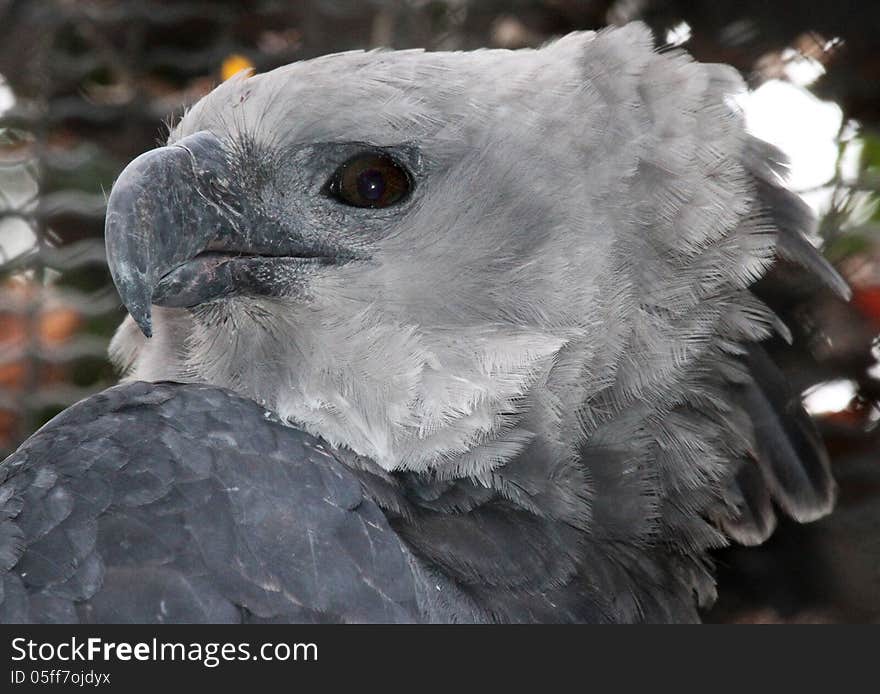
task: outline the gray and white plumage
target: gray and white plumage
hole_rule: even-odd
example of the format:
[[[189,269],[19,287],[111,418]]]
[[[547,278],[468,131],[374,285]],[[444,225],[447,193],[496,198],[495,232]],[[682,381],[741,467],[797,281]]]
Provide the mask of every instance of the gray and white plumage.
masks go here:
[[[846,286],[803,236],[812,222],[802,205],[781,186],[779,153],[748,136],[731,96],[744,87],[732,68],[696,63],[679,51],[656,52],[647,28],[631,25],[618,30],[570,35],[539,50],[456,53],[356,52],[331,56],[224,83],[190,110],[162,148],[135,161],[116,183],[107,214],[108,257],[121,294],[132,315],[115,336],[110,353],[130,381],[205,383],[231,393],[192,386],[159,386],[165,405],[142,404],[154,391],[138,384],[112,391],[118,411],[99,401],[80,403],[77,447],[100,449],[102,429],[86,426],[92,416],[112,431],[131,408],[153,422],[142,436],[184,434],[187,442],[172,451],[170,490],[185,485],[187,458],[209,431],[187,409],[219,398],[216,420],[251,406],[250,424],[205,445],[250,489],[251,501],[238,506],[241,492],[215,490],[252,553],[237,562],[235,581],[193,569],[203,591],[245,613],[281,619],[307,618],[283,605],[273,612],[235,582],[254,580],[266,590],[320,569],[315,560],[281,542],[270,549],[246,521],[252,507],[301,541],[304,530],[358,567],[371,566],[360,578],[378,594],[356,589],[348,572],[332,598],[301,606],[320,619],[450,621],[692,621],[715,593],[707,551],[726,542],[761,543],[775,527],[775,505],[798,520],[809,521],[830,511],[835,491],[826,456],[811,423],[761,343],[774,334],[793,335],[769,304],[774,276],[794,293],[820,285],[845,296]],[[326,452],[339,486],[361,489],[363,500],[326,526],[309,503],[285,506],[248,451],[251,437],[279,436],[280,425],[264,421],[258,409],[291,426],[289,492],[302,498],[301,476],[318,475]],[[54,506],[37,482],[63,468],[65,425],[55,421],[6,461],[10,528],[35,504],[51,516]],[[407,171],[412,190],[401,201],[380,209],[339,204],[326,187],[340,166],[364,150],[391,157]],[[8,529],[4,568],[37,603],[52,583],[30,584],[20,566],[40,535]],[[151,453],[136,440],[121,444],[122,494],[145,494]],[[379,566],[359,538],[331,531],[333,522],[352,527],[377,510],[390,563]],[[122,512],[111,502],[76,520],[99,538]],[[64,617],[83,616],[108,590],[98,581],[71,598]],[[136,600],[138,621],[156,614],[152,593]],[[220,542],[207,558],[230,563],[236,550]],[[272,466],[282,465],[285,446],[273,437]],[[70,468],[75,479],[88,475],[88,455]],[[187,544],[166,561],[186,561]],[[69,569],[57,556],[55,578]]]

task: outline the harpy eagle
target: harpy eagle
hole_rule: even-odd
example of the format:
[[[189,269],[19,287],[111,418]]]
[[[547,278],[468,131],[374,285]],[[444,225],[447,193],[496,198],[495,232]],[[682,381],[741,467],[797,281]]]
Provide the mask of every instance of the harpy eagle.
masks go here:
[[[108,201],[105,242],[112,275],[129,315],[112,341],[111,354],[124,383],[74,405],[34,435],[0,467],[0,620],[7,622],[692,622],[715,595],[709,551],[730,541],[759,544],[774,530],[776,508],[802,522],[819,518],[832,508],[835,488],[819,437],[767,350],[768,341],[798,341],[799,328],[776,298],[849,290],[803,236],[813,221],[803,205],[780,185],[780,154],[748,135],[732,97],[745,87],[733,68],[697,63],[680,51],[657,51],[646,27],[635,24],[597,33],[575,33],[537,50],[349,52],[228,80],[189,110],[164,145],[137,158],[119,176]]]

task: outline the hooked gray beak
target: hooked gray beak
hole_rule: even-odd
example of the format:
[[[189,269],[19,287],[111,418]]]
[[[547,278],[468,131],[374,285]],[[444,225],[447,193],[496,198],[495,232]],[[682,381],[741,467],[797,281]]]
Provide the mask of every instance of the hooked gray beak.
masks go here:
[[[173,268],[198,254],[227,221],[217,204],[212,204],[205,196],[205,188],[210,187],[212,179],[220,183],[224,182],[225,158],[220,141],[209,132],[199,132],[173,145],[159,148],[140,155],[125,168],[115,183],[108,201],[105,225],[105,242],[110,272],[124,304],[145,335],[152,335],[151,308],[154,290],[160,278]]]
[[[111,274],[124,305],[147,338],[152,334],[151,305],[188,307],[233,294],[288,296],[302,290],[305,281],[320,266],[342,261],[339,254],[314,241],[307,243],[298,232],[280,228],[278,221],[269,220],[249,203],[250,196],[238,187],[220,139],[205,130],[139,156],[127,166],[116,181],[109,197],[105,225],[106,253]]]

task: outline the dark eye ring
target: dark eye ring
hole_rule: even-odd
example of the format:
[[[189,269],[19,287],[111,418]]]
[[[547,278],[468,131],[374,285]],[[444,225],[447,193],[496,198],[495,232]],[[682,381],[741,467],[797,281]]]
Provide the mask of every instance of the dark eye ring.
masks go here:
[[[343,204],[363,208],[384,208],[399,203],[409,195],[412,187],[411,175],[396,161],[390,156],[382,152],[364,152],[351,157],[336,170],[324,188],[326,193]]]

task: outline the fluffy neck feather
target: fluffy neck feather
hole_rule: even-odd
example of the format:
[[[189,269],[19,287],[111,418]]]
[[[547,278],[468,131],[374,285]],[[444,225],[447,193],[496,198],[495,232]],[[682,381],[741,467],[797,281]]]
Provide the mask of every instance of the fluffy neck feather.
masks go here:
[[[128,379],[198,381],[223,386],[256,400],[292,424],[373,460],[387,470],[402,469],[421,471],[432,467],[447,476],[484,474],[513,456],[538,434],[560,440],[560,419],[537,414],[535,402],[547,403],[546,384],[558,353],[572,336],[501,325],[466,329],[427,329],[395,323],[368,306],[351,316],[339,316],[339,307],[324,307],[315,304],[292,311],[289,305],[265,300],[244,299],[198,310],[194,316],[174,311],[157,311],[155,338],[142,344]],[[168,344],[187,346],[169,360]]]

